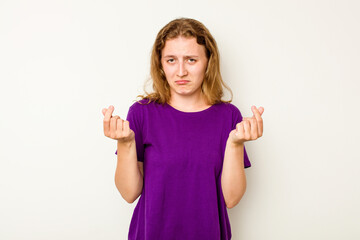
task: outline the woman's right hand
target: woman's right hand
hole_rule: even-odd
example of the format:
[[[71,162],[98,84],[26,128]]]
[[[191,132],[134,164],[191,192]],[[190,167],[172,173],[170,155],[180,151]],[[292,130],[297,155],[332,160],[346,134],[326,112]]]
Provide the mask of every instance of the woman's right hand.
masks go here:
[[[105,108],[101,110],[104,116],[103,124],[104,128],[104,135],[112,139],[117,140],[120,142],[129,142],[135,139],[135,133],[130,129],[129,125],[129,121],[121,119],[119,116],[112,116],[113,110],[114,112],[114,108],[113,106],[109,106],[109,108]]]

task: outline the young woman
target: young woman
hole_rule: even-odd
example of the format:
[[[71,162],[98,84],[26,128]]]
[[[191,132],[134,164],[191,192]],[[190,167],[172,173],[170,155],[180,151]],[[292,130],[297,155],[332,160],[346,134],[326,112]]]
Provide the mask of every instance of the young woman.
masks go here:
[[[160,30],[153,46],[151,61],[151,75],[154,91],[143,96],[128,109],[127,121],[112,115],[114,107],[104,108],[104,135],[117,141],[117,166],[115,176],[115,184],[122,196],[127,202],[132,203],[140,196],[131,220],[128,239],[133,240],[169,240],[173,239],[194,240],[231,240],[231,230],[226,208],[232,208],[241,200],[246,188],[246,177],[243,169],[251,166],[244,144],[247,141],[254,140],[262,136],[263,130],[262,114],[265,108],[252,106],[253,117],[243,118],[238,108],[228,101],[223,101],[223,86],[232,92],[224,83],[220,73],[218,48],[215,41],[206,27],[194,19],[180,18],[170,22]]]

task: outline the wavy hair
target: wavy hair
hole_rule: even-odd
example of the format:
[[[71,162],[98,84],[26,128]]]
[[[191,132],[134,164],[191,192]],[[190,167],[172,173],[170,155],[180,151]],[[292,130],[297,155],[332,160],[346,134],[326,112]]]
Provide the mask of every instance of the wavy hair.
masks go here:
[[[217,103],[224,102],[228,103],[232,101],[233,95],[231,89],[223,82],[220,70],[220,63],[219,54],[216,42],[206,27],[200,22],[194,19],[186,18],[179,18],[171,21],[160,30],[153,45],[151,56],[150,72],[151,78],[147,81],[152,80],[153,93],[148,93],[145,88],[146,84],[145,82],[144,89],[145,95],[140,95],[136,96],[144,99],[149,99],[148,104],[152,101],[163,104],[169,102],[171,96],[170,87],[166,79],[166,77],[161,64],[161,52],[165,45],[166,40],[172,39],[180,36],[188,38],[196,38],[197,43],[204,46],[206,50],[206,54],[208,61],[207,67],[201,87],[201,89],[208,103],[212,105]],[[230,91],[231,99],[227,101],[222,100],[223,94],[223,86]]]

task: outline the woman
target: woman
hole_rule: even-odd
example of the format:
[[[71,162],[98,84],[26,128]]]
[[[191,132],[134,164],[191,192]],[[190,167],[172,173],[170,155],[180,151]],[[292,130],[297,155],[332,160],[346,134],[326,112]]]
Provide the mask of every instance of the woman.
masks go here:
[[[217,45],[207,28],[201,23],[193,19],[181,18],[170,22],[160,30],[154,44],[151,59],[151,74],[154,92],[149,94],[145,90],[146,96],[140,95],[142,99],[134,103],[129,109],[127,120],[112,115],[114,107],[104,108],[104,132],[107,137],[117,140],[117,166],[115,176],[115,183],[122,196],[127,202],[132,203],[140,196],[132,217],[128,236],[130,240],[194,239],[199,240],[231,240],[231,231],[227,209],[235,206],[241,199],[246,189],[246,177],[243,169],[251,166],[243,142],[257,139],[262,136],[263,129],[262,118],[263,108],[252,107],[253,117],[243,119],[239,109],[228,101],[222,101],[224,83],[221,78]]]

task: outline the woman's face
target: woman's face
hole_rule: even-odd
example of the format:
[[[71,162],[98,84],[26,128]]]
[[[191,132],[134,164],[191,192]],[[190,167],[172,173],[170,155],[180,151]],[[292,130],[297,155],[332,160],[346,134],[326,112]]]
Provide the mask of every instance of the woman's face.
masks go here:
[[[176,38],[167,40],[161,54],[161,62],[167,81],[170,85],[171,97],[175,94],[186,96],[197,94],[200,94],[201,90],[201,85],[203,81],[208,61],[206,54],[206,50],[204,46],[197,43],[195,38],[176,37]]]

